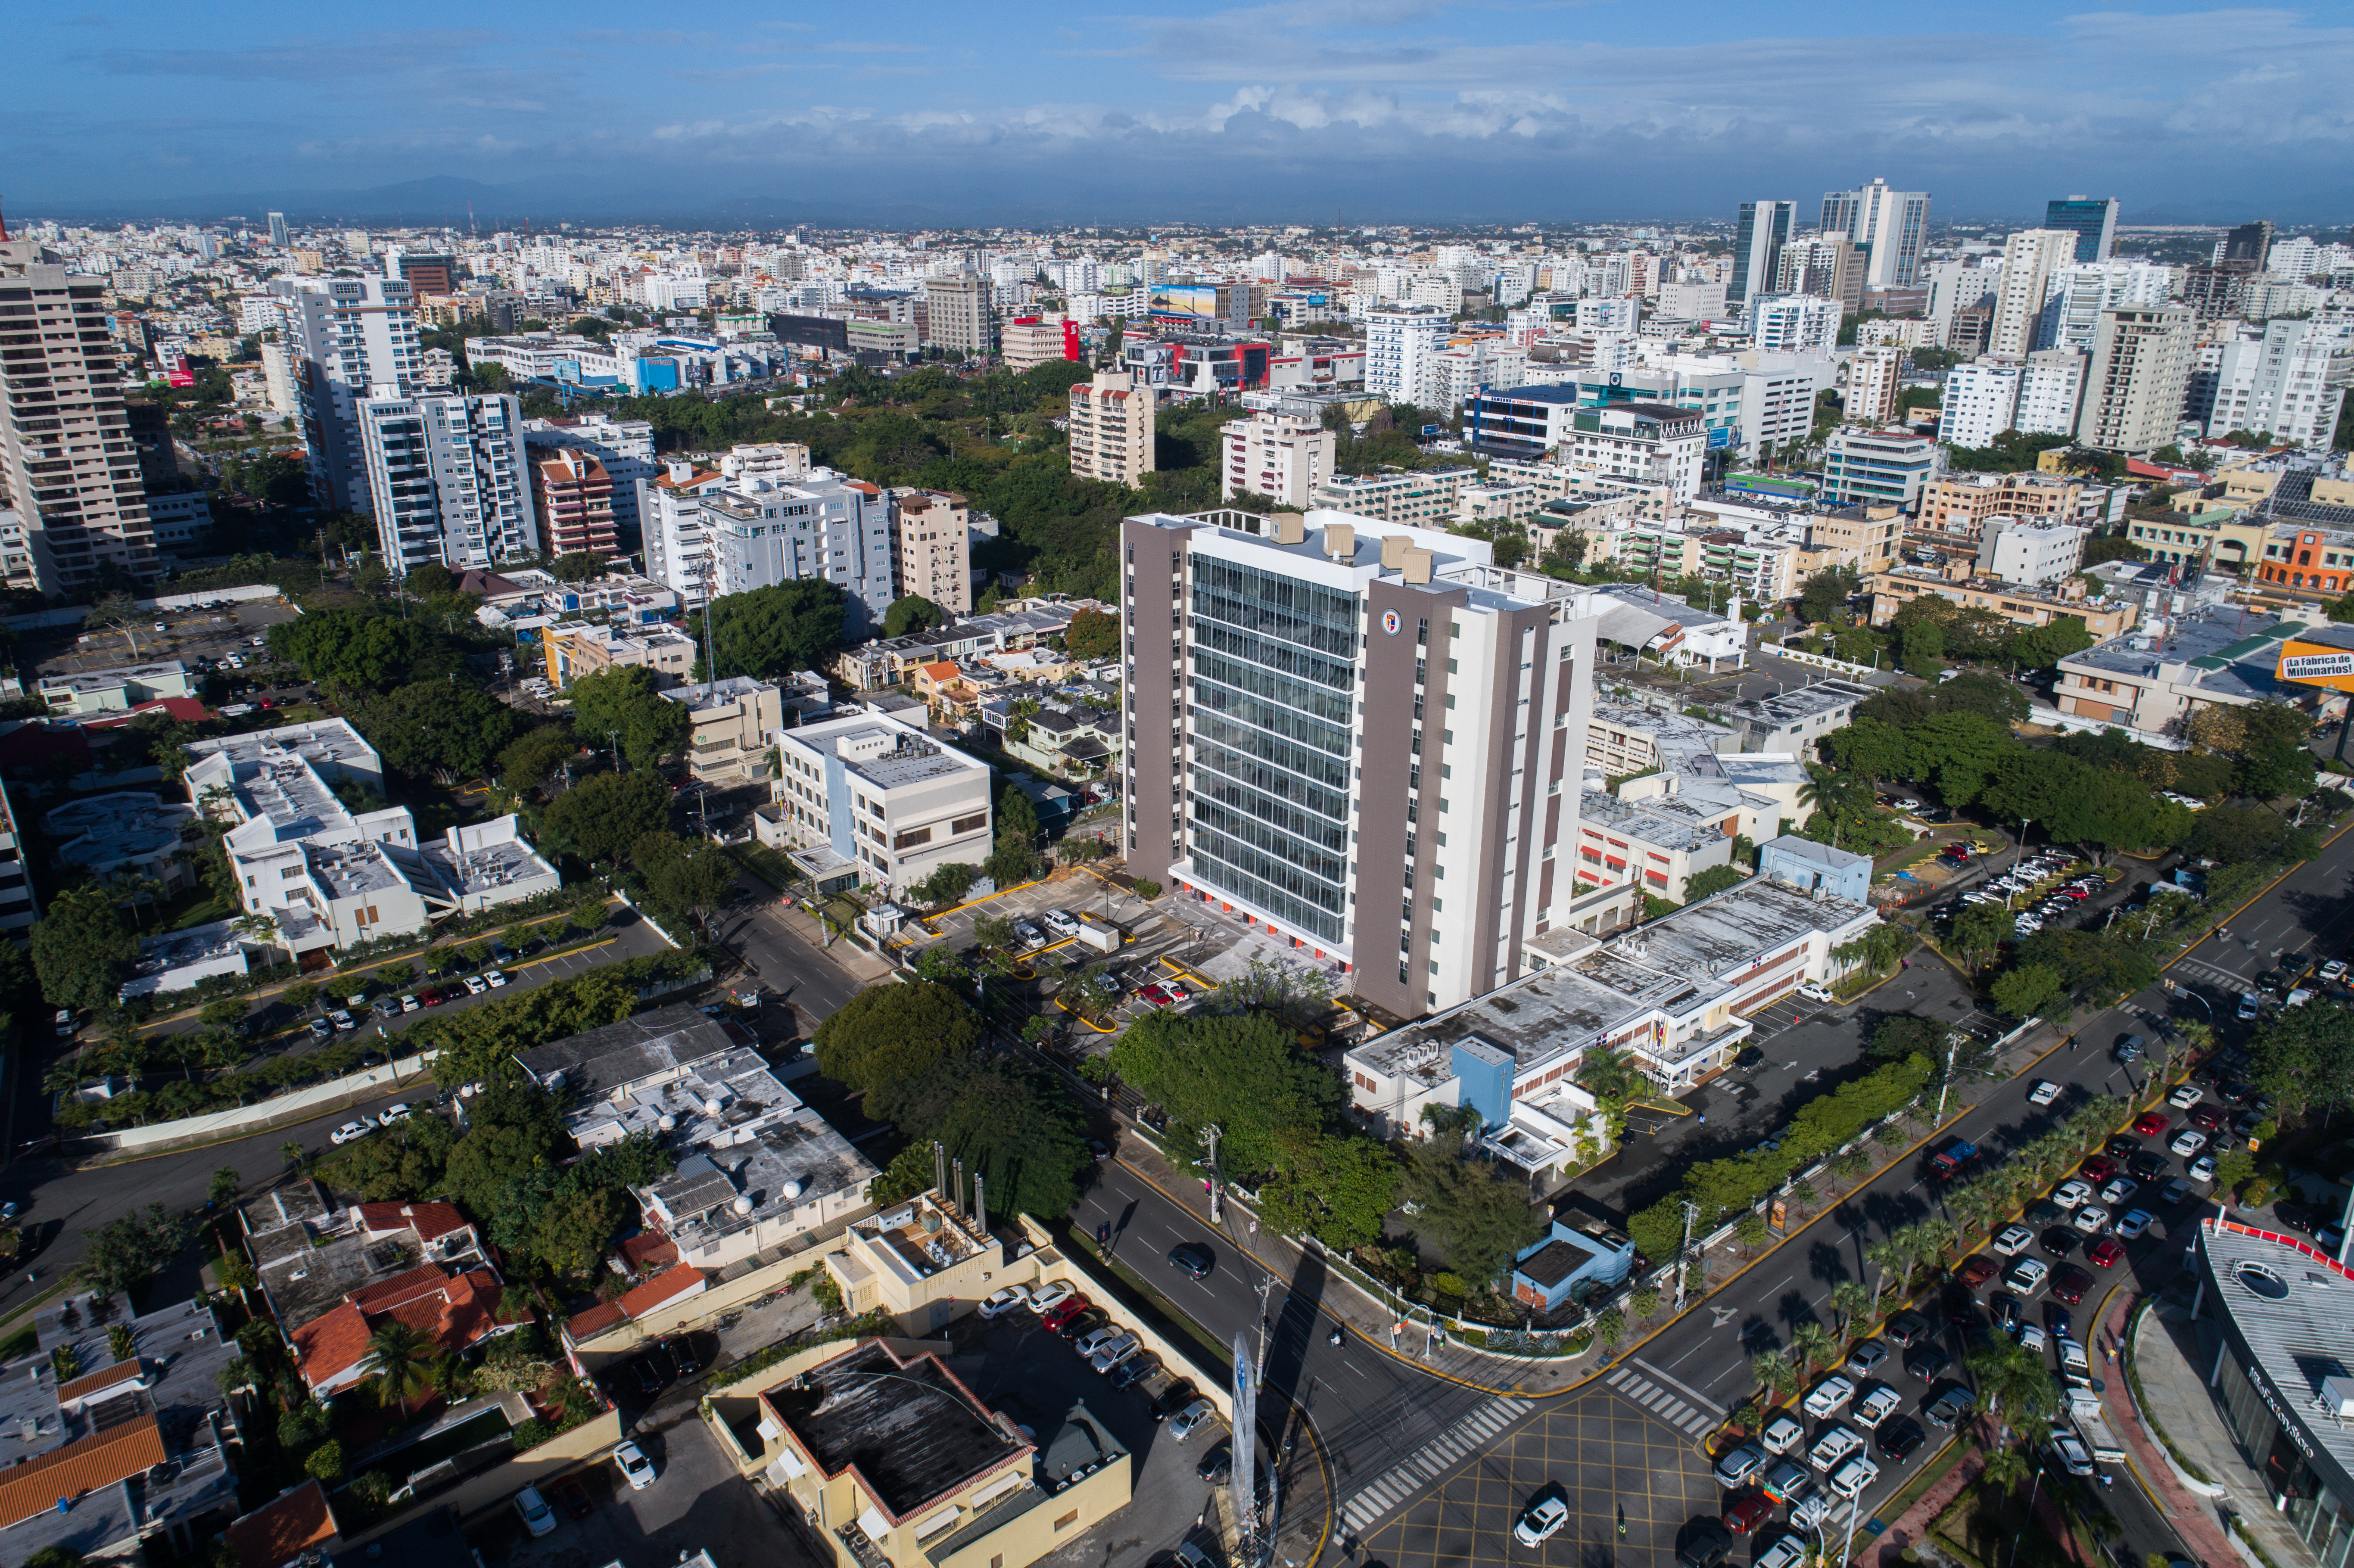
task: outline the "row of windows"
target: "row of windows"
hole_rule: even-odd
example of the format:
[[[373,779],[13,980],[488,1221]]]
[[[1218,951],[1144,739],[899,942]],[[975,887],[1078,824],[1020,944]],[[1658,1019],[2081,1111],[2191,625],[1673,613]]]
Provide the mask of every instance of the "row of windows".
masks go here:
[[[1214,712],[1196,715],[1195,737],[1225,747],[1335,789],[1345,789],[1349,783],[1349,765],[1345,760],[1330,757],[1237,723]]]
[[[1206,829],[1273,857],[1275,861],[1335,889],[1346,887],[1346,853],[1320,849],[1258,819],[1214,800],[1196,796],[1192,804],[1192,815],[1197,829]]]
[[[1193,630],[1197,661],[1206,652],[1228,654],[1246,665],[1345,693],[1354,688],[1355,666],[1349,659],[1331,657],[1214,620],[1197,620]]]
[[[1282,864],[1205,830],[1196,830],[1193,844],[1195,879],[1205,886],[1239,897],[1300,930],[1337,943],[1344,930],[1336,891],[1323,888]],[[1309,901],[1310,897],[1333,900],[1330,910]]]
[[[1265,795],[1274,797],[1332,820],[1346,820],[1349,798],[1341,791],[1329,789],[1220,746],[1213,745],[1197,736],[1194,749],[1194,769],[1197,788],[1204,787],[1200,777],[1214,770]]]
[[[1350,730],[1196,677],[1191,687],[1197,710],[1220,713],[1287,739],[1299,742],[1333,755],[1347,756],[1352,748]]]
[[[1229,658],[1215,652],[1197,651],[1193,665],[1196,674],[1231,688],[1287,705],[1332,724],[1347,726],[1351,719],[1351,704],[1345,685],[1336,692],[1288,677],[1259,664]]]
[[[1359,646],[1360,612],[1356,596],[1204,555],[1192,557],[1193,613],[1198,617],[1222,621],[1327,654],[1352,658]]]
[[[1346,823],[1320,818],[1219,776],[1196,770],[1193,782],[1196,799],[1214,801],[1247,821],[1266,822],[1270,829],[1330,852],[1341,852],[1346,846]]]

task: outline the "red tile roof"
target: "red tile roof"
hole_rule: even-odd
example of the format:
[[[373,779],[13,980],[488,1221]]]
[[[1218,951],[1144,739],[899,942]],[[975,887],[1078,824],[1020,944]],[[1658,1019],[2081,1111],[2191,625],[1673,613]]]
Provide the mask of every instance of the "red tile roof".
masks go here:
[[[584,1343],[628,1321],[628,1315],[616,1301],[603,1303],[573,1315],[566,1323],[566,1334],[576,1344]]]
[[[60,1405],[74,1400],[85,1398],[115,1384],[140,1375],[142,1369],[141,1360],[135,1356],[128,1360],[119,1361],[101,1371],[90,1373],[59,1386],[56,1395]]]
[[[149,1412],[0,1471],[0,1530],[53,1510],[60,1498],[72,1499],[134,1476],[166,1459],[156,1416]]]
[[[306,1550],[334,1538],[340,1531],[320,1482],[313,1479],[233,1521],[224,1534],[244,1568],[281,1568]]]
[[[293,1337],[302,1374],[315,1388],[348,1372],[367,1356],[370,1335],[388,1319],[416,1328],[443,1351],[458,1351],[479,1341],[514,1319],[504,1309],[502,1284],[491,1271],[445,1272],[440,1266],[427,1265],[350,1295],[343,1305],[295,1330]]]
[[[623,1259],[634,1270],[651,1266],[666,1266],[679,1261],[679,1253],[675,1243],[657,1231],[648,1231],[622,1239],[618,1246]]]
[[[690,1266],[680,1265],[637,1287],[621,1297],[619,1303],[630,1318],[638,1318],[667,1303],[700,1289],[705,1285],[701,1271]]]
[[[415,1229],[421,1242],[429,1242],[453,1232],[469,1228],[470,1224],[454,1204],[436,1202],[409,1203],[380,1202],[361,1204],[360,1211],[363,1225],[372,1234],[406,1228]]]

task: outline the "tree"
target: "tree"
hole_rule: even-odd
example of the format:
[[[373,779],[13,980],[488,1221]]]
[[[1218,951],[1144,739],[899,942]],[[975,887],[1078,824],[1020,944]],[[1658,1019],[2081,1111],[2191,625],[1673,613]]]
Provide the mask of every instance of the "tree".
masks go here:
[[[446,567],[437,562],[428,562],[409,569],[404,577],[403,586],[407,593],[413,597],[430,599],[456,591],[458,578]]]
[[[1829,1298],[1829,1303],[1837,1316],[1841,1335],[1851,1333],[1855,1324],[1872,1311],[1873,1304],[1872,1293],[1860,1280],[1844,1280],[1834,1286]]]
[[[1372,1244],[1381,1237],[1384,1218],[1395,1202],[1400,1181],[1398,1164],[1373,1139],[1352,1134],[1330,1135],[1312,1130],[1295,1130],[1279,1136],[1273,1169],[1260,1189],[1261,1217],[1277,1231],[1292,1234],[1312,1234],[1328,1246],[1345,1251]]]
[[[615,666],[577,679],[567,692],[572,701],[575,733],[591,744],[601,747],[615,739],[632,768],[645,768],[683,744],[693,726],[693,715],[684,704],[663,697],[656,673],[644,666]]]
[[[2016,936],[2015,913],[1998,904],[1966,905],[1952,921],[1951,942],[1957,951],[1983,964]]]
[[[945,623],[948,618],[941,607],[923,595],[908,594],[896,600],[888,607],[884,622],[884,635],[890,638],[905,637]]]
[[[1868,813],[1872,785],[1870,779],[1810,763],[1807,765],[1808,782],[1799,786],[1798,798],[1801,803],[1812,805],[1832,824],[1832,845],[1836,847],[1839,830]]]
[[[723,671],[770,680],[800,671],[819,669],[844,636],[848,595],[838,586],[818,578],[801,578],[783,584],[721,596],[711,603],[714,652]],[[697,679],[706,677],[698,660]]]
[[[1079,1181],[1091,1163],[1082,1117],[1057,1082],[1006,1061],[984,1062],[968,1054],[943,1058],[919,1078],[900,1085],[891,1097],[892,1114],[917,1147],[936,1140],[983,1182],[989,1207],[995,1213],[1063,1213],[1077,1200]]]
[[[1838,1341],[1828,1329],[1819,1321],[1809,1319],[1797,1324],[1791,1334],[1792,1347],[1802,1367],[1829,1363],[1837,1359]]]
[[[1090,662],[1116,657],[1119,651],[1119,623],[1116,617],[1090,609],[1082,609],[1076,611],[1065,635],[1066,649],[1074,658]]]
[[[737,863],[716,845],[700,842],[690,844],[666,830],[644,835],[632,845],[630,858],[645,877],[649,893],[657,906],[704,924],[737,892]]]
[[[1405,1196],[1417,1206],[1416,1224],[1425,1236],[1439,1245],[1453,1270],[1479,1288],[1492,1285],[1514,1258],[1545,1234],[1545,1226],[1532,1207],[1524,1183],[1503,1174],[1492,1161],[1464,1158],[1464,1130],[1458,1126],[1412,1145],[1404,1183]]]
[[[1295,1028],[1261,1012],[1180,1016],[1158,1011],[1132,1023],[1114,1043],[1108,1055],[1112,1067],[1143,1099],[1165,1109],[1167,1146],[1193,1157],[1200,1128],[1214,1124],[1225,1129],[1219,1164],[1231,1175],[1257,1174],[1274,1169],[1287,1134],[1320,1130],[1334,1123],[1342,1096],[1332,1073],[1300,1050]]]
[[[658,775],[649,770],[622,775],[604,773],[589,777],[549,804],[541,817],[542,833],[554,846],[568,849],[590,863],[612,863],[642,837],[665,827],[669,820],[670,792]]]
[[[345,1459],[341,1443],[330,1438],[312,1450],[302,1460],[304,1471],[323,1485],[332,1484],[341,1480],[345,1470]]]
[[[213,1172],[207,1188],[207,1202],[214,1206],[224,1206],[234,1202],[240,1189],[241,1177],[235,1168],[222,1167]]]
[[[1879,1061],[1902,1061],[1915,1054],[1932,1061],[1943,1061],[1949,1028],[1939,1022],[1910,1014],[1890,1014],[1882,1017],[1875,1026],[1871,1041],[1871,1054]]]
[[[1040,862],[1036,847],[1041,832],[1034,808],[1026,794],[1010,783],[1000,794],[997,803],[993,850],[983,869],[1002,889],[1028,880],[1036,874]]]
[[[1834,612],[1844,608],[1848,600],[1861,587],[1861,577],[1850,568],[1829,567],[1811,573],[1802,584],[1798,599],[1801,616],[1809,625],[1829,620]]]
[[[107,1295],[133,1288],[167,1264],[187,1245],[192,1233],[186,1221],[168,1213],[161,1203],[152,1203],[143,1211],[134,1211],[91,1232],[88,1237],[82,1272],[94,1288]]]
[[[1685,888],[1685,900],[1688,904],[1735,886],[1747,880],[1747,874],[1738,866],[1727,864],[1710,868],[1688,878]]]
[[[587,582],[603,577],[610,568],[610,562],[605,556],[594,551],[579,551],[559,556],[550,563],[547,569],[559,581],[568,583]]]
[[[2262,1024],[2251,1043],[2256,1081],[2285,1107],[2333,1111],[2354,1106],[2354,1011],[2324,1003],[2279,1010]]]
[[[403,620],[376,606],[329,609],[273,627],[269,634],[270,653],[298,667],[307,679],[355,692],[384,692],[398,684],[445,680],[452,673],[464,677],[464,660],[458,650],[421,624]]]
[[[560,1276],[578,1276],[595,1267],[620,1219],[620,1197],[610,1189],[562,1188],[538,1210],[531,1227],[532,1251],[550,1271]]]
[[[888,1101],[893,1086],[919,1077],[948,1057],[970,1053],[980,1040],[979,1019],[958,992],[935,981],[871,986],[822,1022],[812,1036],[821,1072],[860,1093]]]
[[[525,731],[528,722],[520,713],[477,686],[446,679],[414,683],[356,704],[353,715],[355,724],[387,764],[409,777],[421,779],[445,768],[471,778],[486,776],[501,751]],[[589,675],[581,683],[603,678]]]
[[[544,726],[509,743],[498,755],[495,764],[496,778],[517,797],[527,797],[576,756],[578,744],[567,727],[561,726]]]
[[[960,863],[943,863],[913,889],[916,898],[928,906],[944,906],[958,904],[981,875],[980,867]],[[981,939],[976,927],[976,940]]]
[[[90,624],[122,633],[129,643],[131,655],[135,661],[139,656],[137,636],[139,628],[154,620],[151,612],[142,610],[133,598],[127,594],[116,593],[99,599],[86,614]]]
[[[137,940],[124,926],[112,892],[101,884],[87,884],[69,889],[51,899],[45,914],[29,931],[31,959],[45,998],[55,1006],[98,1012],[114,1007],[122,977],[139,949]]]
[[[1906,671],[1925,679],[1933,679],[1943,668],[1943,656],[1946,651],[1944,629],[1937,621],[1923,619],[1901,627],[1899,639],[1900,657]]]

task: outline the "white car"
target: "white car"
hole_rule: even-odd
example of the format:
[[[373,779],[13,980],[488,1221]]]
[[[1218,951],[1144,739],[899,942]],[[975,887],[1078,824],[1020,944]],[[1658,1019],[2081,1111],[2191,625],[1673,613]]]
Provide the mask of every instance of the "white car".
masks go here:
[[[2055,1102],[2062,1091],[2062,1086],[2054,1081],[2042,1080],[2036,1083],[2028,1097],[2031,1104],[2040,1107],[2049,1106]]]
[[[622,1470],[632,1489],[643,1489],[652,1485],[657,1477],[654,1466],[633,1441],[623,1441],[613,1452],[613,1457]]]
[[[1206,1399],[1197,1399],[1170,1418],[1169,1428],[1173,1441],[1183,1443],[1193,1434],[1216,1418],[1216,1410]]]
[[[1777,1539],[1758,1556],[1754,1568],[1798,1568],[1807,1556],[1804,1538],[1795,1534],[1786,1534]]]
[[[1028,1287],[1017,1285],[1004,1287],[992,1293],[980,1303],[978,1310],[982,1319],[992,1319],[1003,1313],[1030,1305],[1030,1293]]]
[[[2216,1177],[2218,1166],[2215,1157],[2211,1155],[2201,1155],[2189,1166],[2189,1175],[2193,1181],[2202,1183],[2211,1182]]]
[[[1805,1399],[1804,1407],[1807,1414],[1817,1419],[1828,1419],[1845,1408],[1855,1393],[1855,1384],[1845,1377],[1834,1374],[1824,1379]]]
[[[2018,1342],[2021,1348],[2032,1351],[2040,1357],[2045,1349],[2048,1341],[2046,1330],[2042,1326],[2031,1323],[2024,1323],[2020,1326]]]
[[[1049,930],[1058,938],[1067,938],[1076,937],[1080,929],[1078,922],[1067,912],[1058,908],[1046,910],[1040,918]]]
[[[1108,1323],[1083,1335],[1074,1344],[1075,1352],[1083,1359],[1092,1358],[1098,1350],[1122,1337],[1127,1331]]]
[[[1767,1453],[1777,1456],[1785,1454],[1802,1445],[1805,1435],[1804,1425],[1784,1414],[1769,1423],[1761,1435],[1759,1441]]]
[[[2004,1277],[2006,1285],[2022,1296],[2032,1296],[2050,1277],[2050,1266],[2041,1260],[2031,1257],[2021,1257],[2014,1262]]]
[[[1875,1387],[1855,1407],[1853,1416],[1859,1424],[1869,1429],[1874,1429],[1900,1409],[1902,1397],[1893,1387],[1883,1384]]]
[[[2168,1147],[2174,1154],[2183,1157],[2190,1157],[2198,1154],[2207,1147],[2208,1139],[2205,1134],[2194,1128],[2186,1128],[2173,1139]]]
[[[2028,1250],[2033,1243],[2034,1233],[2030,1226],[2014,1223],[2003,1230],[1991,1243],[1992,1250],[2004,1256],[2014,1257]]]
[[[526,1486],[514,1498],[514,1505],[533,1538],[544,1537],[555,1530],[557,1521],[553,1510],[534,1487]]]
[[[422,1005],[420,1000],[414,992],[400,996],[400,1009],[404,1012],[419,1011]]]
[[[2062,1429],[2052,1434],[2052,1446],[2062,1467],[2073,1476],[2090,1477],[2095,1474],[2095,1467],[2088,1451],[2073,1433]]]
[[[1829,1513],[1831,1500],[1826,1496],[1817,1494],[1805,1497],[1792,1505],[1788,1518],[1793,1526],[1803,1531],[1813,1531],[1819,1528]]]
[[[2320,968],[2318,973],[2320,980],[2328,982],[2343,981],[2347,977],[2349,968],[2348,960],[2344,959],[2333,959],[2324,963]]]
[[[1829,1476],[1829,1485],[1832,1490],[1850,1499],[1856,1499],[1878,1479],[1878,1467],[1867,1458],[1859,1456],[1850,1459]]]
[[[1570,1517],[1570,1510],[1561,1496],[1554,1494],[1540,1499],[1526,1509],[1516,1522],[1513,1531],[1514,1538],[1524,1546],[1534,1547],[1541,1545],[1561,1529]]]
[[[364,1120],[353,1120],[345,1123],[334,1129],[331,1135],[331,1142],[338,1147],[366,1136],[375,1130],[373,1124]]]
[[[406,1102],[398,1102],[388,1107],[378,1116],[379,1125],[388,1128],[398,1122],[408,1118],[413,1113],[413,1107]]]
[[[2062,1336],[2056,1342],[2062,1375],[2080,1379],[2089,1379],[2089,1361],[2083,1345],[2073,1339]]]
[[[478,995],[485,993],[488,988],[486,982],[481,976],[465,976],[462,983],[469,993]]]
[[[1830,1470],[1848,1458],[1861,1452],[1864,1446],[1861,1437],[1845,1425],[1833,1425],[1823,1433],[1810,1450],[1808,1457],[1810,1465],[1819,1470]]]
[[[482,977],[489,987],[495,988],[504,987],[509,983],[509,978],[501,969],[493,969],[486,971]]]
[[[2136,1207],[2115,1221],[2114,1234],[2125,1240],[2139,1239],[2155,1221],[2155,1216],[2144,1210]]]
[[[1070,1299],[1076,1293],[1067,1282],[1057,1281],[1037,1290],[1029,1296],[1027,1304],[1034,1312],[1043,1317]]]
[[[1805,998],[1821,1003],[1831,1003],[1837,1001],[1835,993],[1819,982],[1810,980],[1802,982],[1798,988],[1799,993]]]
[[[2177,1109],[2190,1109],[2200,1104],[2203,1097],[2203,1091],[2195,1085],[2186,1083],[2174,1089],[2168,1097],[2167,1103]]]
[[[2108,1229],[2109,1216],[2106,1211],[2097,1206],[2088,1204],[2072,1214],[2072,1223],[2076,1229],[2091,1235],[2097,1235]]]
[[[2072,1211],[2088,1202],[2094,1195],[2093,1188],[2084,1180],[2073,1178],[2055,1188],[2051,1194],[2051,1201],[2060,1208]]]

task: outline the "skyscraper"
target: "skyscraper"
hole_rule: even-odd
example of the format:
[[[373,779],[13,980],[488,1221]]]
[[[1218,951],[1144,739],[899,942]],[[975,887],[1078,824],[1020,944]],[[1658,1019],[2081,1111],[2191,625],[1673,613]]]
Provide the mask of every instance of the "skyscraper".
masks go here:
[[[2265,268],[2275,230],[2268,220],[2258,220],[2232,228],[2226,236],[2221,260],[2229,262],[2252,262],[2253,270],[2260,271]]]
[[[1732,277],[1724,294],[1728,306],[1743,303],[1753,290],[1762,292],[1774,288],[1781,249],[1787,240],[1795,222],[1796,205],[1793,201],[1758,200],[1741,204],[1734,251]]]
[[[1865,255],[1843,234],[1800,238],[1784,247],[1769,290],[1761,287],[1759,292],[1799,293],[1837,300],[1848,313],[1859,313],[1862,309]]]
[[[2068,231],[2076,238],[2073,260],[2079,264],[2105,261],[2112,258],[2120,202],[2114,198],[2092,198],[2078,194],[2048,201],[2044,229]]]
[[[2193,312],[2179,305],[2105,311],[2099,319],[2076,434],[2080,444],[2102,450],[2127,452],[2147,451],[2173,441],[2181,418],[2197,332]]]
[[[1844,233],[1866,252],[1865,286],[1873,289],[1915,286],[1919,280],[1920,256],[1925,235],[1930,193],[1895,191],[1879,178],[1852,191],[1825,193],[1820,226],[1824,234]]]
[[[2011,234],[2006,243],[2001,278],[1996,292],[1996,307],[1988,339],[1988,353],[2020,356],[2040,346],[2047,297],[2053,291],[2054,277],[2060,269],[2071,265],[2078,237],[2059,229],[2029,229]]]
[[[398,575],[418,566],[436,562],[456,571],[492,567],[514,556],[539,553],[540,535],[525,465],[519,404],[512,396],[388,395],[358,398],[352,410],[371,500],[386,564]]]
[[[102,278],[69,273],[57,255],[31,240],[0,241],[0,343],[8,345],[0,392],[0,503],[13,506],[23,547],[11,536],[4,556],[6,585],[58,595],[90,585],[103,566],[113,566],[144,584],[158,575],[140,465],[120,380]]]
[[[289,247],[289,230],[284,216],[281,212],[273,211],[267,214],[270,244],[273,249],[283,250]]]
[[[403,396],[416,389],[422,368],[408,282],[379,278],[281,278],[272,290],[285,302],[313,496],[323,506],[366,514],[374,504],[356,412],[356,403],[376,394]]]
[[[928,277],[925,281],[928,312],[926,339],[951,355],[981,355],[993,350],[991,283],[987,279],[967,271],[956,275]]]

